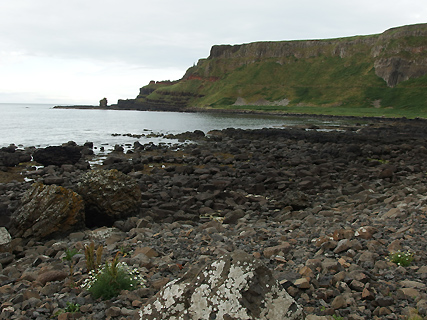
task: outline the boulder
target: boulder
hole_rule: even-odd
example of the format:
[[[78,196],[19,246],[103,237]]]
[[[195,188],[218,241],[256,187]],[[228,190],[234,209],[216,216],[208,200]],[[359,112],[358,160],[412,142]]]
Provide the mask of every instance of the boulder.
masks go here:
[[[59,234],[63,235],[70,232],[78,229],[84,226],[85,217],[84,212],[84,205],[82,197],[76,193],[66,188],[54,185],[47,186],[40,183],[34,183],[30,189],[25,192],[21,200],[21,205],[12,215],[10,233],[15,237],[19,237],[39,239],[47,238]]]
[[[65,164],[76,164],[80,159],[82,155],[81,152],[83,148],[78,146],[70,145],[63,146],[51,146],[44,148],[36,150],[33,155],[33,160],[45,166],[52,165],[61,166]]]
[[[165,285],[162,289],[141,308],[138,319],[152,320],[157,319],[264,319],[272,320],[295,319],[304,319],[303,311],[294,300],[279,284],[270,271],[261,261],[242,251],[235,251],[234,253],[220,257],[217,261],[207,264],[197,272],[190,270],[183,278],[174,280]]]
[[[77,191],[83,198],[85,203],[86,219],[86,224],[88,227],[101,226],[112,226],[115,221],[132,216],[138,215],[140,210],[141,192],[137,183],[130,177],[117,170],[104,170],[100,169],[91,171],[83,175],[77,186]]]
[[[9,233],[5,227],[0,227],[0,253],[3,252],[7,252],[11,251],[11,245],[12,239]]]
[[[31,155],[21,150],[16,150],[12,148],[3,148],[1,149],[0,150],[0,168],[1,166],[8,167],[13,167],[23,162],[27,162],[31,161]]]

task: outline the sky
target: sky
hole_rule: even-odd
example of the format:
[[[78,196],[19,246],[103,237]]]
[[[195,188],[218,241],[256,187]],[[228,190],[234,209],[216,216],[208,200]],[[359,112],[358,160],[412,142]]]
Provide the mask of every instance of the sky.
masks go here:
[[[392,1],[388,0],[322,0],[255,0],[217,0],[213,1],[191,0],[119,0],[0,0],[0,103],[37,103],[98,105],[101,98],[106,97],[109,104],[121,99],[136,98],[140,88],[153,80],[176,80],[181,78],[187,69],[201,59],[209,56],[210,48],[216,44],[238,44],[259,41],[273,41],[333,38],[360,35],[379,34],[392,27],[427,22],[427,0]]]

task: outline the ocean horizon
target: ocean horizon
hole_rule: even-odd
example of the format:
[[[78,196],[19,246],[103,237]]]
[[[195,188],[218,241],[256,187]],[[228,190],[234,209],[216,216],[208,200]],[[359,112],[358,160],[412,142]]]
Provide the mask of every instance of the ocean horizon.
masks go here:
[[[124,145],[131,145],[138,140],[142,144],[151,142],[156,143],[174,143],[170,140],[157,136],[180,133],[189,131],[200,130],[206,133],[212,130],[219,130],[229,128],[254,129],[269,127],[280,127],[288,125],[294,125],[306,120],[291,119],[282,116],[268,115],[204,113],[156,112],[150,111],[83,109],[66,109],[54,108],[55,104],[4,103],[0,103],[0,147],[5,147],[14,144],[20,147],[43,147],[62,144],[73,141],[80,145],[86,142],[93,142],[95,147],[113,148],[115,144]],[[136,138],[131,136],[141,136]]]

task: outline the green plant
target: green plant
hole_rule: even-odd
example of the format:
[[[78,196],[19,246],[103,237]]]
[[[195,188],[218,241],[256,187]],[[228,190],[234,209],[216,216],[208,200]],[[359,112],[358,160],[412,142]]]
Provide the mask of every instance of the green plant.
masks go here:
[[[106,262],[103,268],[100,271],[90,270],[88,279],[85,280],[82,287],[88,290],[95,299],[101,298],[104,300],[110,299],[118,295],[121,290],[134,290],[139,287],[144,285],[145,281],[139,273],[137,269],[131,269],[125,262],[119,262],[119,251],[111,262],[111,263]]]
[[[399,250],[396,252],[391,253],[389,257],[389,261],[390,261],[400,266],[401,266],[405,267],[410,265],[414,258],[414,253],[409,251],[403,252]]]
[[[60,310],[55,313],[54,316],[58,316],[63,313],[75,313],[80,312],[80,305],[76,303],[68,302],[66,302],[66,308]]]
[[[407,319],[408,320],[421,320],[426,319],[419,315],[418,310],[419,309],[412,309],[412,307],[409,311],[409,315]]]
[[[335,320],[343,320],[344,318],[340,316],[334,314],[333,316],[332,314],[332,318]]]
[[[68,312],[75,313],[80,311],[80,305],[76,303],[67,302],[67,307],[63,310],[66,312]]]
[[[74,267],[73,257],[79,252],[78,250],[74,248],[75,249],[65,249],[65,257],[62,258],[62,260],[70,262],[70,276],[72,276],[73,275]]]
[[[92,271],[92,270],[96,272],[98,271],[98,268],[101,263],[103,248],[100,244],[95,251],[95,245],[92,241],[89,245],[85,245],[85,252],[86,264],[88,271]]]
[[[125,246],[121,246],[119,250],[119,254],[120,253],[125,257],[130,254],[132,250],[131,246],[127,245]]]

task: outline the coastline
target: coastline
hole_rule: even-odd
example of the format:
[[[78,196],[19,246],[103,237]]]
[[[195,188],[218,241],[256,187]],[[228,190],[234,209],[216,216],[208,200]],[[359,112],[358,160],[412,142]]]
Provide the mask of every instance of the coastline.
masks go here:
[[[134,107],[120,107],[117,105],[112,105],[105,107],[90,105],[70,105],[68,106],[54,106],[53,109],[83,109],[106,110],[140,111],[161,112],[193,113],[209,113],[240,114],[267,115],[289,117],[314,118],[325,119],[351,119],[391,121],[426,121],[427,124],[427,118],[422,118],[418,117],[412,118],[408,118],[404,116],[393,116],[389,117],[383,116],[368,116],[346,115],[331,115],[312,113],[290,113],[286,112],[254,110],[236,109],[232,110],[228,109],[198,108],[175,109],[171,110],[167,109],[158,109]]]
[[[120,171],[141,188],[140,212],[117,220],[109,226],[80,227],[71,233],[45,239],[12,236],[13,245],[8,254],[1,256],[0,281],[9,288],[4,295],[3,309],[13,307],[15,312],[35,311],[38,306],[28,307],[17,300],[22,286],[31,286],[41,304],[50,299],[51,307],[38,311],[47,317],[65,306],[65,301],[82,305],[81,316],[85,317],[110,315],[112,319],[134,315],[169,281],[180,278],[193,267],[204,261],[212,264],[221,254],[243,250],[267,266],[307,314],[325,317],[332,315],[374,319],[386,314],[404,315],[407,309],[427,304],[427,288],[421,284],[427,279],[427,252],[424,241],[427,224],[427,203],[424,198],[427,182],[427,154],[426,150],[427,128],[422,122],[407,120],[375,126],[347,128],[340,132],[325,132],[300,128],[243,130],[239,129],[216,130],[207,136],[199,132],[183,133],[174,137],[192,139],[198,143],[170,146],[134,145],[132,152],[124,154],[120,146],[90,170],[88,166],[90,145],[84,146],[66,145],[86,153],[74,164],[52,164],[37,168],[33,162],[6,168],[10,172],[18,169],[29,181],[1,183],[0,187],[6,196],[1,198],[1,207],[6,207],[10,215],[19,210],[21,197],[36,181],[48,186],[57,185],[76,192],[81,176],[96,169]],[[146,288],[123,293],[118,297],[104,302],[96,300],[78,286],[69,286],[70,279],[65,271],[60,279],[40,283],[39,276],[42,272],[68,268],[65,260],[60,260],[67,248],[81,249],[92,241],[104,247],[104,259],[114,256],[122,248],[128,248],[129,254],[122,260],[140,270],[147,281]],[[410,249],[414,258],[410,267],[402,267],[388,260],[391,253]],[[75,256],[73,280],[79,285],[87,276],[84,254]],[[149,257],[139,254],[145,246],[158,254]]]

